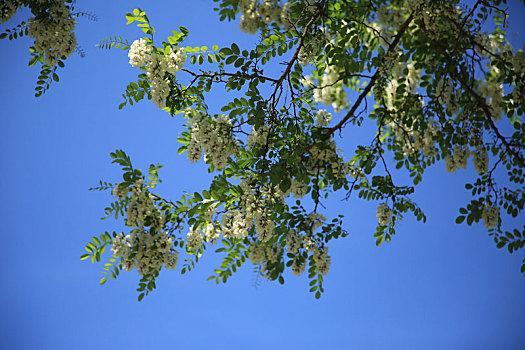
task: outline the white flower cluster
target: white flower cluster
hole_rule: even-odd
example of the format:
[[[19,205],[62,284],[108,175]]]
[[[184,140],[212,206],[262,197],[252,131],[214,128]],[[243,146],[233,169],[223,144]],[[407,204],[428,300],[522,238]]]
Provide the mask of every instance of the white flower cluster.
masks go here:
[[[300,49],[297,57],[298,61],[301,65],[305,66],[311,63],[314,59],[320,49],[322,44],[326,41],[331,39],[323,31],[319,31],[314,34],[305,38],[303,44]]]
[[[434,138],[439,134],[441,130],[439,124],[429,119],[427,122],[427,126],[423,134],[418,130],[414,130],[414,125],[415,121],[409,126],[399,124],[393,121],[388,124],[390,130],[394,133],[396,141],[400,142],[405,157],[422,151],[425,156],[431,156],[436,150]]]
[[[288,11],[288,3],[281,6],[278,1],[272,0],[264,0],[260,1],[256,0],[241,0],[239,3],[239,7],[242,14],[241,16],[239,25],[241,30],[246,33],[255,34],[261,25],[265,24],[269,24],[273,22],[278,26],[284,25],[286,29],[291,23]]]
[[[388,126],[391,132],[393,132],[395,139],[401,146],[405,157],[422,151],[425,156],[430,156],[436,151],[434,138],[441,132],[440,125],[431,119],[425,120],[426,127],[423,132],[420,124],[412,116],[417,115],[422,115],[423,99],[414,99],[416,95],[408,95],[415,93],[419,85],[421,71],[415,68],[413,63],[406,64],[399,62],[393,64],[393,67],[390,73],[394,77],[386,85],[385,91],[386,107],[391,111],[390,115],[395,119],[389,122]],[[449,109],[456,108],[452,101],[452,85],[442,79],[437,83],[436,94],[438,103],[447,105]],[[401,83],[406,87],[402,93],[398,93],[397,90]],[[411,118],[405,118],[406,113],[411,115]],[[390,57],[386,60],[390,61]]]
[[[113,188],[112,192],[112,196],[113,194],[119,200],[121,200],[127,196],[129,192],[129,187],[127,186],[117,185]]]
[[[310,231],[313,232],[323,225],[327,218],[323,215],[315,212],[311,212],[307,218],[307,223],[310,228]]]
[[[242,191],[238,203],[238,208],[227,211],[223,214],[220,223],[217,221],[212,221],[212,214],[206,214],[205,219],[209,221],[208,225],[202,230],[202,234],[207,242],[214,242],[222,236],[224,238],[231,238],[242,239],[246,238],[251,230],[255,229],[259,242],[264,243],[268,241],[273,235],[275,224],[271,218],[268,206],[278,201],[283,202],[282,192],[268,188],[260,188],[258,193],[252,188],[247,179],[243,179],[240,184]],[[208,210],[213,214],[215,211],[215,206],[210,206]],[[188,235],[188,240],[196,233],[191,231]]]
[[[181,48],[174,48],[168,47],[165,57],[166,63],[166,69],[170,74],[174,75],[182,69],[187,57],[188,56],[184,54],[184,50]]]
[[[164,266],[168,269],[175,269],[178,261],[178,251],[171,249],[173,237],[168,237],[167,232],[162,232],[154,233],[146,231],[142,228],[137,227],[128,235],[120,234],[113,239],[111,250],[116,258],[120,257],[124,270],[129,271],[137,267],[139,275],[151,275],[158,271]]]
[[[475,169],[479,175],[483,175],[484,174],[488,171],[489,159],[488,154],[485,148],[481,147],[478,147],[473,155],[473,161]]]
[[[269,129],[268,125],[265,124],[257,130],[253,126],[251,132],[247,139],[248,149],[253,149],[256,147],[265,146],[268,142],[269,146],[270,146],[268,138],[269,136]]]
[[[267,269],[267,265],[269,262],[274,263],[278,262],[282,257],[282,248],[276,244],[270,245],[252,242],[248,250],[248,257],[253,265],[261,265],[261,271],[264,277],[269,277],[270,275]]]
[[[492,119],[496,120],[496,121],[501,119],[502,113],[501,103],[503,102],[503,85],[498,83],[492,82],[483,81],[481,85],[480,91],[482,95],[488,98],[488,102],[487,103],[490,108],[492,112]]]
[[[519,75],[521,75],[525,74],[525,53],[522,51],[517,51],[513,57],[512,61],[514,72]]]
[[[393,213],[392,209],[388,207],[387,203],[383,203],[378,206],[378,207],[376,211],[376,215],[379,225],[387,225],[390,221]]]
[[[300,199],[304,197],[308,192],[308,185],[300,181],[295,180],[297,179],[292,179],[291,182],[291,186],[289,190],[292,194],[293,194],[294,198]]]
[[[525,102],[525,81],[521,80],[523,81],[518,81],[511,94],[512,97],[514,101],[520,104]]]
[[[143,185],[141,180],[129,188],[118,185],[113,189],[112,194],[121,200],[129,194],[130,195],[126,214],[126,225],[134,228],[129,235],[120,234],[113,239],[111,250],[116,257],[120,257],[125,270],[129,271],[134,268],[137,268],[140,275],[151,274],[159,270],[164,266],[169,269],[175,269],[178,259],[178,252],[171,248],[173,239],[166,232],[162,231],[165,221],[164,215],[158,211],[154,203],[152,196]],[[144,224],[148,217],[150,227],[149,231],[145,230]]]
[[[29,24],[28,35],[35,39],[34,47],[36,52],[45,56],[44,62],[46,66],[53,66],[57,63],[59,59],[69,57],[74,51],[77,44],[76,37],[74,33],[76,22],[70,11],[70,9],[64,2],[58,1],[53,1],[47,12],[47,17],[43,18],[42,16],[32,17],[28,20]]]
[[[190,110],[186,113],[190,118],[190,123],[191,139],[187,149],[188,161],[195,162],[200,159],[203,151],[205,155],[205,161],[219,171],[223,170],[226,166],[229,158],[233,151],[234,142],[232,138],[231,127],[231,122],[227,116],[223,115],[218,115],[214,120],[206,113],[198,111],[194,112]]]
[[[463,148],[458,145],[455,145],[453,151],[452,158],[449,154],[445,158],[445,165],[447,172],[454,173],[456,170],[461,168],[466,169],[467,164],[470,153],[470,151],[467,147]]]
[[[138,181],[135,185],[130,188],[130,195],[126,213],[126,225],[130,227],[140,227],[144,226],[145,221],[149,216],[150,222],[150,226],[154,229],[160,230],[163,226],[165,222],[165,218],[163,214],[158,211],[154,203],[153,195],[143,186],[142,181]],[[118,191],[116,191],[119,195]]]
[[[244,214],[239,209],[234,211],[223,214],[222,219],[221,231],[224,238],[235,238],[242,239],[248,236],[248,231],[253,228],[254,224],[254,218],[253,216],[254,212],[249,212]]]
[[[257,235],[259,242],[266,243],[274,234],[275,224],[270,215],[268,206],[283,201],[283,196],[282,192],[268,186],[260,188],[257,193],[249,183],[250,179],[242,179],[240,186],[243,192],[239,202],[240,210],[244,215],[238,215],[237,220],[240,222],[236,225],[245,231],[243,237],[247,236],[247,231],[255,226],[255,231]],[[235,230],[235,222],[233,227]]]
[[[378,76],[376,83],[373,88],[373,90],[376,101],[381,101],[382,98],[385,92],[385,86],[387,82],[387,76],[391,75],[392,71],[396,64],[399,55],[396,51],[388,50],[382,60],[381,64],[378,68],[377,72]]]
[[[312,174],[316,174],[319,169],[330,169],[336,178],[345,178],[351,170],[348,164],[337,153],[335,141],[331,141],[328,147],[322,148],[317,145],[313,146],[309,151],[309,156],[306,163],[307,170]]]
[[[129,60],[129,64],[134,67],[140,67],[148,61],[152,52],[152,48],[145,39],[142,38],[134,41],[131,46],[128,53]]]
[[[192,226],[187,234],[187,238],[186,243],[188,249],[192,251],[196,251],[201,246],[203,241],[203,237],[199,231],[198,230],[194,230]]]
[[[405,101],[408,93],[414,93],[418,87],[420,75],[420,70],[414,68],[412,63],[406,65],[399,62],[394,65],[393,74],[393,79],[386,84],[385,91],[386,105],[389,110],[396,111],[400,110],[393,104]],[[397,90],[401,82],[405,87],[403,93],[399,94]],[[405,68],[408,72],[407,75],[404,75]]]
[[[435,94],[437,103],[442,104],[440,105],[445,105],[446,110],[450,112],[451,115],[455,115],[458,111],[458,106],[456,102],[457,98],[456,95],[456,91],[452,81],[449,79],[444,79],[441,77],[438,81],[436,86],[436,90]]]
[[[184,53],[183,48],[174,48],[168,47],[164,55],[154,52],[153,48],[146,40],[141,38],[140,40],[135,40],[132,44],[128,53],[129,61],[130,65],[137,67],[142,67],[145,63],[148,78],[150,82],[152,101],[161,109],[165,107],[167,98],[170,90],[169,84],[170,80],[165,73],[175,74],[182,69],[187,57]]]
[[[306,261],[303,261],[298,259],[294,259],[291,267],[291,271],[293,275],[300,276],[305,271],[306,267]]]
[[[325,276],[328,272],[330,267],[331,261],[330,256],[328,256],[328,247],[324,246],[320,250],[318,246],[314,246],[313,251],[313,259],[315,263],[316,269],[317,272],[321,275]]]
[[[321,226],[327,220],[323,215],[313,212],[307,218],[306,223],[309,227],[310,232],[304,235],[299,234],[294,230],[289,230],[286,240],[286,248],[289,256],[292,260],[291,270],[293,274],[299,276],[305,271],[307,259],[305,254],[310,253],[312,257],[318,273],[322,275],[326,275],[330,266],[330,258],[328,255],[328,248],[321,242],[316,242],[313,238],[313,232]],[[275,262],[281,260],[283,251],[281,247],[275,244],[269,245],[260,240],[257,242],[252,242],[248,250],[248,256],[253,264],[262,266],[263,276],[266,269],[267,262]]]
[[[329,65],[319,80],[318,86],[314,88],[314,92],[313,97],[316,102],[326,105],[332,105],[336,113],[340,113],[347,104],[347,93],[344,89],[342,83],[338,81],[340,73],[339,69],[333,65]],[[307,87],[311,86],[313,79],[310,77],[305,77],[302,82]]]
[[[298,253],[300,248],[303,248],[303,237],[298,234],[295,230],[290,230],[287,237],[287,243],[286,241],[288,252],[294,255]]]
[[[318,124],[323,127],[328,126],[332,119],[332,117],[331,113],[330,113],[323,109],[324,110],[320,110],[317,112],[315,117]]]
[[[288,253],[297,256],[299,252],[299,249],[305,248],[304,243],[304,237],[300,235],[299,236],[295,230],[290,230],[287,237],[287,245]],[[301,275],[305,271],[306,265],[306,261],[298,258],[294,258],[292,264],[291,269],[293,274],[297,276]]]
[[[220,229],[215,224],[215,222],[211,222],[207,224],[207,226],[203,229],[202,230],[202,234],[204,235],[206,243],[207,242],[211,242],[212,244],[216,242],[220,237]]]
[[[416,10],[414,13],[416,19],[424,23],[425,33],[433,39],[439,40],[446,36],[454,38],[457,32],[451,32],[452,30],[456,30],[454,26],[448,25],[443,25],[443,23],[461,23],[461,12],[460,8],[447,3],[439,4],[440,5],[435,4],[431,1],[427,2],[423,0],[408,0],[408,3]]]
[[[9,0],[5,1],[5,0],[0,2],[0,23],[4,23],[11,19],[12,17],[21,6],[21,1],[17,0]]]
[[[164,56],[157,54],[152,54],[150,58],[146,65],[147,75],[150,82],[151,90],[152,100],[158,108],[164,108],[166,99],[169,93],[169,79],[164,77],[167,70],[166,63]]]
[[[483,209],[482,214],[482,219],[485,227],[489,229],[491,229],[495,227],[498,223],[500,218],[500,208],[494,205],[495,206],[490,206],[486,205]]]

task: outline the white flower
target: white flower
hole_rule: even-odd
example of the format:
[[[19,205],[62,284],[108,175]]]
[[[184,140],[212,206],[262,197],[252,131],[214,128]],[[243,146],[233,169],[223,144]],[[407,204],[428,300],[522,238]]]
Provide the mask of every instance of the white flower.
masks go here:
[[[74,51],[77,43],[74,31],[76,22],[69,9],[63,2],[53,2],[48,11],[49,16],[47,18],[33,17],[28,20],[29,24],[28,32],[29,36],[35,39],[34,47],[36,52],[45,56],[45,65],[50,67],[56,65],[59,59],[70,57]]]
[[[478,148],[476,152],[474,153],[473,160],[474,166],[479,175],[481,175],[485,174],[488,170],[489,158],[487,152],[485,148]]]
[[[318,273],[322,275],[327,275],[329,269],[331,264],[331,260],[327,253],[328,253],[328,247],[325,246],[320,249],[319,247],[315,246],[313,249],[314,252],[313,257],[314,262]]]
[[[292,179],[291,183],[291,187],[290,189],[292,193],[295,198],[300,199],[304,197],[308,192],[308,185],[294,179]]]
[[[518,75],[523,74],[525,73],[525,53],[521,51],[518,51],[513,57],[512,61],[514,70]]]
[[[186,245],[189,250],[194,251],[198,249],[202,244],[203,240],[203,238],[200,232],[196,230],[195,230],[191,227],[187,235],[187,241]]]
[[[145,40],[141,38],[140,40],[135,40],[132,44],[128,52],[129,62],[130,65],[136,67],[140,67],[148,61],[151,54],[152,50],[151,46]]]
[[[184,51],[180,48],[176,48],[174,49],[169,49],[169,53],[167,53],[166,58],[166,69],[169,73],[174,74],[182,69],[187,57],[184,53]]]
[[[324,127],[328,125],[331,121],[332,117],[331,113],[329,113],[325,110],[319,110],[316,114],[316,120],[319,125]]]
[[[167,270],[168,269],[173,270],[176,268],[178,261],[178,251],[174,251],[173,253],[169,255],[165,266]]]
[[[491,229],[495,227],[499,221],[500,215],[500,208],[496,206],[491,206],[487,205],[483,208],[482,215],[482,219],[485,227],[489,229]]]
[[[385,225],[389,223],[391,219],[392,213],[392,209],[389,208],[386,203],[383,203],[378,206],[376,213],[376,216],[378,221],[380,225]]]
[[[323,224],[326,220],[326,218],[324,215],[316,213],[317,212],[311,212],[307,218],[307,223],[311,228],[311,232],[313,232],[323,225]]]

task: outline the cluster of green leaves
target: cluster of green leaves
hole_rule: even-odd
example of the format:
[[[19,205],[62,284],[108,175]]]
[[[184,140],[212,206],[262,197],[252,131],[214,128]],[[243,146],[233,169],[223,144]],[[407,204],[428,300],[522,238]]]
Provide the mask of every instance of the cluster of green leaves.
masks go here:
[[[92,263],[100,262],[101,258],[105,251],[107,246],[112,244],[113,238],[117,236],[117,233],[115,232],[111,235],[107,232],[106,232],[98,237],[94,236],[91,241],[85,247],[86,253],[80,256],[80,260],[85,260],[90,259]],[[108,275],[112,279],[116,279],[122,269],[122,265],[118,263],[115,256],[112,256],[107,262],[104,267],[103,270],[104,277],[99,281],[102,286],[107,280]]]
[[[31,67],[38,63],[42,65],[35,89],[35,97],[40,97],[47,91],[52,83],[60,81],[57,71],[57,67],[64,68],[67,57],[60,58],[54,67],[49,67],[44,64],[44,55],[36,52],[34,46],[29,46],[30,58],[28,65]],[[97,16],[91,13],[83,11],[76,11],[73,0],[56,0],[44,1],[22,0],[13,1],[17,8],[28,7],[34,16],[48,22],[53,23],[53,19],[48,12],[49,8],[57,1],[63,1],[66,6],[70,11],[70,16],[77,17],[86,17],[93,21],[97,21]],[[28,35],[30,25],[29,20],[24,20],[13,28],[7,29],[0,35],[0,39],[5,39],[14,40]],[[84,51],[77,45],[77,52],[81,57],[85,56]]]
[[[27,21],[23,21],[15,27],[11,29],[7,29],[2,33],[0,35],[0,39],[4,39],[7,38],[10,40],[16,39],[25,35],[27,36],[28,35],[28,31],[29,29]]]
[[[246,260],[247,256],[247,251],[241,240],[231,239],[223,239],[222,242],[224,246],[215,250],[216,253],[226,252],[226,256],[220,266],[221,267],[214,270],[215,274],[209,277],[208,280],[215,280],[218,285],[221,282],[226,283],[229,277],[233,275],[242,265]]]
[[[262,243],[254,226],[244,239],[224,238],[216,251],[225,255],[223,262],[209,279],[225,283],[245,261],[254,245],[263,245],[277,255],[255,268],[265,278],[285,283],[286,267],[307,265],[310,290],[318,299],[324,290],[322,276],[311,251],[304,246],[292,254],[287,247],[291,232],[297,232],[319,249],[324,250],[331,240],[346,236],[341,215],[313,230],[311,215],[319,213],[330,193],[345,190],[347,200],[355,190],[361,199],[387,204],[393,213],[387,224],[377,225],[374,236],[377,245],[392,241],[398,222],[409,212],[419,221],[426,222],[424,211],[411,199],[426,169],[449,156],[454,147],[473,148],[482,146],[491,152],[492,168],[466,187],[473,195],[471,203],[461,210],[456,222],[470,225],[481,220],[484,207],[488,204],[501,206],[511,218],[517,218],[525,206],[523,159],[525,128],[520,121],[524,104],[505,96],[500,106],[506,119],[496,124],[486,98],[481,96],[482,84],[503,84],[509,89],[519,84],[521,76],[512,70],[512,53],[497,50],[490,56],[477,35],[490,18],[495,18],[495,34],[505,35],[505,22],[498,8],[502,1],[484,1],[454,17],[453,12],[459,1],[439,1],[426,3],[436,22],[432,29],[425,18],[404,7],[402,2],[368,1],[347,2],[321,0],[312,5],[304,1],[292,1],[290,7],[291,27],[285,30],[261,21],[261,41],[252,49],[243,49],[234,43],[224,48],[200,46],[184,48],[191,64],[211,64],[211,70],[185,68],[187,83],[179,76],[170,76],[170,91],[165,108],[171,114],[186,113],[185,118],[191,119],[193,112],[204,113],[212,125],[217,118],[208,111],[206,96],[216,84],[233,95],[220,110],[228,115],[231,125],[226,135],[231,138],[231,153],[224,171],[216,171],[208,158],[208,171],[215,174],[208,190],[184,194],[179,201],[172,202],[155,195],[157,205],[164,212],[175,240],[175,247],[184,248],[187,229],[202,230],[210,223],[209,210],[213,204],[214,212],[212,222],[217,224],[222,214],[243,210],[244,191],[239,181],[247,181],[257,195],[258,203],[275,226],[270,238]],[[316,96],[319,90],[335,86],[356,91],[357,97],[344,107],[339,119],[332,127],[321,127],[315,121],[315,114],[322,108]],[[356,145],[350,161],[346,163],[333,144],[335,134],[348,126],[360,127],[368,118],[375,124],[368,144]],[[507,246],[510,253],[524,247],[525,228],[503,232],[501,219],[496,228],[489,230],[499,248]],[[129,84],[120,107],[150,96],[147,76],[142,68],[138,83]],[[307,186],[309,196],[298,201],[272,199],[268,193],[279,190],[286,194],[294,180]],[[111,157],[123,167],[125,180],[120,186],[129,186],[143,175],[132,168],[128,157],[123,152]],[[143,10],[138,9],[127,15],[128,23],[137,22],[152,46],[154,32]],[[220,19],[234,20],[239,11],[239,0],[218,0]],[[186,28],[180,26],[155,52],[162,55],[168,47],[178,47],[189,34]],[[193,268],[207,247],[217,242],[207,242],[193,251],[186,246],[187,258],[180,272],[185,273]],[[455,90],[454,111],[442,101],[443,80],[450,81]],[[183,154],[194,137],[190,119],[178,140],[182,144],[177,153]],[[431,146],[427,152],[414,145],[436,124],[440,131],[431,135]],[[400,23],[376,24],[380,7],[400,18]],[[100,47],[129,49],[129,43],[118,37],[103,42]],[[139,292],[146,294],[154,288],[157,273],[140,281]],[[265,142],[248,146],[248,136],[252,131],[268,133]],[[275,76],[265,74],[266,66],[284,58],[283,70]],[[409,82],[409,64],[419,71],[418,86],[414,89]],[[498,127],[509,120],[514,129],[511,137],[503,137]],[[305,69],[299,59],[300,54],[311,49],[311,66]],[[119,203],[109,207],[110,213],[122,213],[126,199],[119,199]],[[307,72],[320,86],[302,86]],[[402,184],[396,177],[397,173],[408,174],[408,184]],[[157,167],[150,167],[150,183],[158,177]],[[505,74],[485,73],[485,66],[496,68]],[[395,83],[396,89],[386,93],[387,85]],[[320,161],[313,154],[325,154]],[[329,71],[330,83],[324,83]]]
[[[182,49],[190,58],[190,63],[202,65],[206,61],[212,63],[220,61],[220,56],[215,52],[219,49],[217,45],[212,45],[211,51],[207,46],[189,47],[181,47],[181,45],[190,32],[183,26],[178,27],[180,31],[172,30],[172,35],[167,37],[167,41],[162,41],[162,47],[156,47],[154,44],[154,36],[155,30],[152,26],[145,12],[139,8],[130,13],[126,13],[127,24],[135,23],[149,37],[143,38],[153,49],[153,53],[164,55],[171,49]],[[166,102],[166,108],[172,115],[181,111],[187,107],[199,102],[202,98],[200,93],[202,85],[202,78],[197,87],[180,85],[175,79],[171,79],[172,84],[170,96]],[[143,73],[139,74],[137,82],[130,82],[122,96],[125,100],[119,104],[119,110],[128,104],[132,105],[147,97],[151,100],[150,83],[147,76],[145,67],[141,67]],[[128,51],[131,45],[127,39],[122,39],[121,36],[116,35],[105,39],[95,46],[104,49],[120,48],[120,50]],[[207,89],[209,91],[211,84],[209,81]]]

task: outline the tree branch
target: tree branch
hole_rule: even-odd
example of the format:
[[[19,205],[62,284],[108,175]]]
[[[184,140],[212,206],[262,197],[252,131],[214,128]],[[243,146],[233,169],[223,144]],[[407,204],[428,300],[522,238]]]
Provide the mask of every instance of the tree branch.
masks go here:
[[[498,139],[502,142],[508,152],[513,156],[515,160],[521,167],[525,167],[525,161],[521,155],[513,149],[511,145],[507,141],[505,137],[500,133],[495,124],[492,118],[492,113],[490,108],[487,104],[485,99],[476,92],[458,73],[456,69],[451,70],[451,74],[458,80],[461,85],[478,103],[487,117],[488,123],[491,129],[495,134]],[[450,55],[441,45],[427,35],[427,38],[433,46],[441,52],[447,61],[448,64],[454,67],[459,65],[454,61]]]
[[[372,89],[380,75],[381,66],[376,71],[363,91],[358,97],[356,101],[353,105],[350,110],[341,121],[331,128],[328,131],[324,136],[323,134],[323,140],[329,139],[337,130],[341,129],[344,125],[355,113],[357,109],[366,97],[366,96]],[[399,43],[402,36],[406,31],[406,30],[413,19],[412,13],[408,18],[403,24],[392,42],[388,48],[387,54],[396,48]]]

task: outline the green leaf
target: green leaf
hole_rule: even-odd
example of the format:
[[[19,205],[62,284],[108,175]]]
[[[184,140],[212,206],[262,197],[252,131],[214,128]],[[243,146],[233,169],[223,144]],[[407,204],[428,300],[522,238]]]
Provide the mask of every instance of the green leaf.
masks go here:
[[[89,258],[90,256],[90,254],[86,254],[88,253],[84,254],[83,253],[80,257],[80,260],[84,260]]]
[[[106,283],[107,279],[107,277],[103,277],[100,281],[100,283],[99,281],[100,285],[102,285]]]
[[[460,224],[465,220],[465,216],[458,216],[455,221],[456,221],[456,224]]]
[[[35,65],[39,58],[39,56],[32,56],[30,60],[29,61],[28,66],[32,66]]]
[[[240,54],[240,50],[238,46],[236,46],[238,45],[234,43],[231,45],[231,49],[234,54],[238,55]]]

